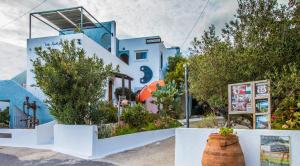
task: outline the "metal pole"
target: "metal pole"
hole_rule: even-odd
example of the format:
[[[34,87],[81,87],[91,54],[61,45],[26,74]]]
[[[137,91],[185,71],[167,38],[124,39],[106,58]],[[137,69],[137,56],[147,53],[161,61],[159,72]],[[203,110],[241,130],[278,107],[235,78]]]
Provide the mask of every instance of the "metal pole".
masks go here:
[[[31,39],[31,14],[29,14],[29,39]]]
[[[81,14],[81,20],[80,27],[80,31],[82,31],[83,25],[83,11],[82,7],[80,8]]]
[[[184,64],[185,72],[185,107],[186,123],[186,127],[189,128],[189,99],[188,84],[188,68],[187,64]]]

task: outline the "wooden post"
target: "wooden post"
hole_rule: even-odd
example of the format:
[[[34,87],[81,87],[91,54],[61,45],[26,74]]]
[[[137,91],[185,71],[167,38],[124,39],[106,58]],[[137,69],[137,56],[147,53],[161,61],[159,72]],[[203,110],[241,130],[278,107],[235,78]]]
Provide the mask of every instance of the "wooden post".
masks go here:
[[[131,89],[131,79],[129,77],[128,82],[128,87],[130,91]],[[131,94],[129,97],[130,102],[132,99],[131,98]]]
[[[122,78],[122,96],[125,96],[125,80],[123,75]]]

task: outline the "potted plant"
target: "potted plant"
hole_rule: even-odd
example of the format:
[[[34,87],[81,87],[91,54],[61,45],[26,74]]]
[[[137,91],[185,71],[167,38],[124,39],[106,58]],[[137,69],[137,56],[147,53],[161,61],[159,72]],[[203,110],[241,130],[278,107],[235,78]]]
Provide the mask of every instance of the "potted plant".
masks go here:
[[[220,129],[219,133],[214,133],[210,134],[202,157],[202,166],[222,166],[220,165],[229,166],[245,166],[244,156],[238,140],[238,137],[234,134],[233,133],[233,129],[231,128],[224,127]]]

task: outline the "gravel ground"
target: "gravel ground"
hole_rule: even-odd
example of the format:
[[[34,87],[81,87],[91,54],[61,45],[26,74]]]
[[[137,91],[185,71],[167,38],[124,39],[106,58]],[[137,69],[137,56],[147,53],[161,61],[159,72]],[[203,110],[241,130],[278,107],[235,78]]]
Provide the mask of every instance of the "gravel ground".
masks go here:
[[[0,147],[0,166],[174,166],[174,153],[175,141],[174,137],[169,139],[158,142],[142,147],[116,154],[108,156],[102,159],[96,160],[85,160],[63,154],[47,150],[41,150],[25,148],[4,147]]]

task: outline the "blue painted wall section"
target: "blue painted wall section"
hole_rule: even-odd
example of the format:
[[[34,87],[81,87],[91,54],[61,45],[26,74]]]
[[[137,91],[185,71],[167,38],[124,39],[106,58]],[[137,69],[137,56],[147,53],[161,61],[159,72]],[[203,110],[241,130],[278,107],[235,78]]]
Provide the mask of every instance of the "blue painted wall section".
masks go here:
[[[84,29],[82,30],[84,34],[99,44],[103,47],[108,50],[111,48],[111,36],[110,32],[107,31],[107,29],[110,30],[112,22],[103,22],[100,24],[96,23],[97,27],[95,28]],[[66,30],[61,32],[64,32],[59,34],[61,35],[66,34],[72,34],[76,33],[76,32],[68,30]],[[105,28],[102,27],[104,26]]]
[[[143,73],[144,71],[144,77],[140,78],[140,83],[147,83],[151,80],[153,76],[153,72],[152,72],[151,68],[150,68],[147,66],[141,66],[140,69]]]
[[[36,101],[37,107],[37,117],[39,120],[40,124],[43,124],[51,121],[55,119],[50,114],[47,105],[34,96],[28,91],[17,83],[16,81],[12,80],[2,80],[4,81],[0,81],[0,100],[9,100],[10,104],[10,111],[9,109],[10,115],[10,127],[12,128],[14,125],[14,115],[13,106],[15,106],[21,110],[23,110],[23,103],[25,100],[26,96],[30,97],[29,98],[29,102],[31,102]],[[31,109],[29,113],[29,114],[33,116],[33,112]]]

